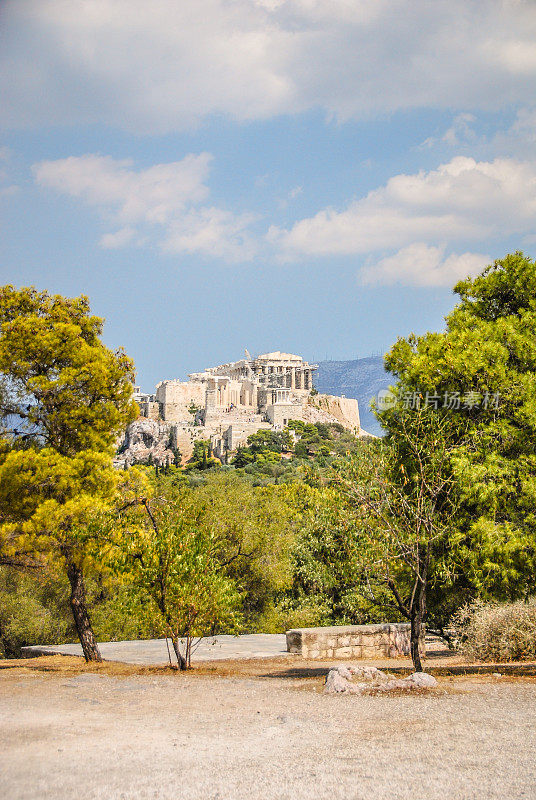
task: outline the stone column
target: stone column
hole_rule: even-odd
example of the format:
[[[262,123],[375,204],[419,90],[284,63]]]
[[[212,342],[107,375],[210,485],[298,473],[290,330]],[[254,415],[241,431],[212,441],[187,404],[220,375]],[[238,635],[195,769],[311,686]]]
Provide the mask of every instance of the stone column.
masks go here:
[[[295,389],[296,387],[296,369],[295,367],[291,367],[291,389]]]

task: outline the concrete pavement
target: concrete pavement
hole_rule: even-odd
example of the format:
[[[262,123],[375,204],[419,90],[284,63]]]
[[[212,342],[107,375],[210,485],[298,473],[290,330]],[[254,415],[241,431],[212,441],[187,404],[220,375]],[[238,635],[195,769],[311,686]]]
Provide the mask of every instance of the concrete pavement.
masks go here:
[[[285,634],[252,634],[239,636],[225,635],[203,638],[193,651],[192,659],[196,661],[210,661],[228,659],[266,658],[287,655],[286,639]],[[140,665],[160,665],[169,663],[168,651],[165,639],[153,639],[98,643],[103,658],[107,660]],[[82,656],[82,645],[73,643],[53,646],[31,646],[22,648],[24,657],[61,654]],[[169,640],[168,639],[173,664],[175,657]]]

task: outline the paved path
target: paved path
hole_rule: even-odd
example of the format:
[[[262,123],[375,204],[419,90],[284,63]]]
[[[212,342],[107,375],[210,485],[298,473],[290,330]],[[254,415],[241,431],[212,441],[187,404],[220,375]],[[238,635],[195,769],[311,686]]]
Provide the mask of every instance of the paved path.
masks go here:
[[[252,634],[239,636],[225,635],[202,639],[193,654],[193,659],[197,661],[245,658],[260,658],[287,655],[285,634]],[[158,665],[168,663],[168,652],[165,639],[154,639],[99,643],[99,647],[104,660],[143,665]],[[66,655],[82,655],[81,644],[65,644],[54,646],[35,646],[23,648],[23,654],[29,657],[41,655],[61,654]],[[169,641],[172,654],[172,660],[176,661]]]

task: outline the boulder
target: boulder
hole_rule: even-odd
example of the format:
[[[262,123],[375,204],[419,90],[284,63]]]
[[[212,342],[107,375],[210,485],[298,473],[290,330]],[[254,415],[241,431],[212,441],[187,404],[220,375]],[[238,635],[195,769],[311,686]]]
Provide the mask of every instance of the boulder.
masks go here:
[[[423,672],[414,673],[405,680],[420,688],[429,688],[437,686],[437,680],[433,676]]]
[[[329,670],[324,687],[324,693],[331,694],[349,693],[353,694],[374,693],[383,693],[395,690],[414,690],[433,687],[437,686],[437,681],[433,676],[422,672],[414,673],[408,677],[400,679],[392,678],[377,668],[369,666],[355,666],[337,665]],[[358,678],[357,682],[353,682],[353,678]]]
[[[330,669],[327,676],[325,684],[324,693],[336,694],[341,693],[359,693],[361,688],[357,685],[351,682],[352,674],[349,669],[343,666],[340,666],[335,668]]]
[[[385,683],[390,680],[387,675],[376,667],[368,666],[349,666],[345,668],[355,677],[361,682],[368,683]]]

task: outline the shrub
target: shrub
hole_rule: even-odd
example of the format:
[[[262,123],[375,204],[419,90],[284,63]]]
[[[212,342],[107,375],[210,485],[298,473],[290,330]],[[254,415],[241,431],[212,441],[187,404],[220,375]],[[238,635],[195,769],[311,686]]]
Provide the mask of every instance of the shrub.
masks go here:
[[[74,640],[76,636],[68,610],[68,583],[59,576],[53,576],[44,570],[35,575],[27,575],[5,567],[0,567],[0,658],[21,658],[21,647],[28,645],[51,644]]]
[[[331,621],[328,607],[314,598],[308,603],[304,598],[302,602],[295,602],[283,597],[278,603],[267,608],[257,621],[256,631],[267,633],[282,633],[294,628],[313,627],[330,625]]]
[[[455,639],[459,651],[469,658],[485,661],[510,661],[536,658],[536,596],[525,602],[521,601],[510,603],[485,603],[479,600],[474,601],[458,610],[451,621],[455,632]]]

